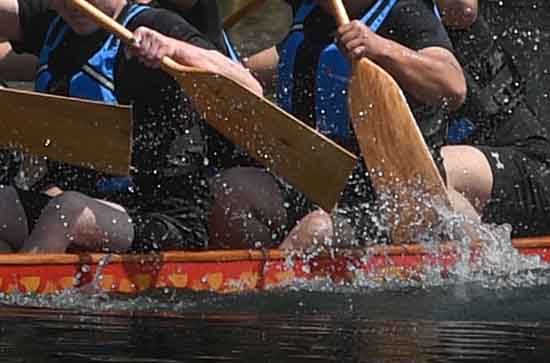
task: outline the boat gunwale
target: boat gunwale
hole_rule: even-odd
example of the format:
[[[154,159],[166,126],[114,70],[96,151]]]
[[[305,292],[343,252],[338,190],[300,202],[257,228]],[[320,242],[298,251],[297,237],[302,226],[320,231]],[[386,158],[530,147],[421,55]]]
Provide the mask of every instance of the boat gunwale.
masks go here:
[[[274,249],[269,250],[220,250],[198,251],[173,251],[145,254],[110,254],[109,263],[137,263],[144,264],[150,262],[204,262],[217,263],[243,261],[274,261],[288,258],[290,252]],[[75,264],[97,264],[109,254],[105,253],[42,254],[22,254],[14,253],[0,255],[0,265],[52,265]],[[360,258],[366,256],[393,256],[422,255],[435,254],[419,244],[406,244],[402,245],[377,245],[361,249],[357,248],[348,249],[343,248],[333,253],[320,253],[317,258],[348,257]],[[513,240],[513,246],[519,250],[540,249],[550,249],[550,236],[530,238],[519,238]],[[456,249],[455,242],[446,242],[441,244],[437,254],[452,254]],[[474,248],[480,247],[480,242],[474,242]],[[295,256],[299,258],[300,254],[295,252]]]

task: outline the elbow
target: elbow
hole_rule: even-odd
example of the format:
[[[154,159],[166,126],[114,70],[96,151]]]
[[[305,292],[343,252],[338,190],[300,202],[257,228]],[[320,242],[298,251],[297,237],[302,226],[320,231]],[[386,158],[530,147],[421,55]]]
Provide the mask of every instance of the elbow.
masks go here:
[[[477,1],[462,0],[464,1],[457,1],[447,8],[443,8],[442,11],[443,20],[445,25],[451,28],[460,29],[465,29],[471,27],[477,19],[478,13]]]
[[[464,6],[462,9],[459,24],[462,28],[468,28],[472,26],[477,19],[478,15],[477,7],[473,6]]]
[[[449,85],[444,97],[443,98],[443,103],[450,111],[454,111],[460,108],[464,103],[466,99],[467,93],[467,87],[463,77],[462,78],[462,82],[457,81]]]

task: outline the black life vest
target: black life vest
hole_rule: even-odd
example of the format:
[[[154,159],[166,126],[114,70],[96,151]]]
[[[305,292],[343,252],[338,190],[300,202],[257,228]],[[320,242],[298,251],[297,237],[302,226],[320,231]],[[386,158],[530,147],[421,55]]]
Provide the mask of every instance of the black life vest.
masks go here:
[[[470,29],[449,32],[459,60],[463,67],[468,87],[468,94],[465,104],[453,116],[454,120],[451,124],[451,136],[450,143],[468,143],[498,146],[515,144],[519,141],[527,139],[540,133],[542,129],[532,109],[527,105],[525,95],[525,83],[518,71],[510,54],[499,44],[498,39],[494,36],[485,20],[480,16]],[[457,132],[457,128],[464,132]]]

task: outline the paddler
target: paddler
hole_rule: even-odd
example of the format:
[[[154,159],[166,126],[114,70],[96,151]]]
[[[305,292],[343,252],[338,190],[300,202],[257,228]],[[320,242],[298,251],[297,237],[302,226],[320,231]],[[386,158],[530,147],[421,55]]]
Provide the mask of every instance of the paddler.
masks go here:
[[[448,178],[454,188],[472,200],[486,223],[511,224],[513,237],[541,235],[550,233],[550,136],[547,123],[538,118],[527,100],[526,90],[527,82],[518,68],[516,54],[511,54],[483,16],[490,4],[473,0],[437,0],[458,58],[464,68],[468,87],[468,94],[465,104],[453,113],[450,125],[449,142],[457,145],[443,147],[442,153]]]
[[[77,11],[68,0],[0,0],[0,36],[9,39],[16,52],[34,54],[40,58],[35,84],[38,91],[111,103],[130,104],[134,107],[134,126],[133,173],[130,179],[120,180],[88,170],[50,162],[47,175],[27,190],[11,187],[1,187],[0,239],[13,249],[28,252],[64,252],[71,243],[80,249],[117,251],[162,249],[205,248],[207,241],[206,215],[211,198],[207,180],[207,150],[210,142],[219,138],[193,109],[178,84],[158,68],[162,57],[167,55],[182,64],[218,72],[247,86],[256,93],[262,93],[261,85],[240,65],[221,53],[206,35],[176,14],[164,9],[156,9],[122,0],[91,0],[92,4],[131,30],[138,41],[133,47],[124,47],[117,38],[100,29],[96,23]]]
[[[350,24],[337,28],[326,0],[302,1],[296,11],[294,22],[286,38],[279,44],[250,57],[246,63],[260,79],[268,83],[277,72],[278,84],[278,101],[282,107],[321,131],[345,147],[358,152],[357,142],[352,132],[347,109],[347,88],[350,71],[350,59],[367,57],[386,70],[397,82],[404,91],[428,146],[444,178],[445,172],[439,150],[445,142],[447,127],[445,111],[460,108],[466,94],[466,87],[461,67],[453,54],[452,45],[431,0],[348,0],[343,2],[353,20]],[[376,220],[380,212],[363,163],[357,169],[344,194],[338,209],[330,215],[316,208],[299,193],[260,169],[248,168],[231,169],[220,175],[215,187],[216,200],[211,219],[212,242],[225,247],[273,246],[286,237],[281,247],[286,248],[310,246],[314,241],[334,240],[357,241],[386,239],[383,223]],[[472,215],[477,216],[472,206],[458,194],[455,199]]]
[[[216,3],[208,0],[200,0],[178,1],[164,0],[164,1],[154,3],[159,7],[171,10],[183,16],[186,20],[203,34],[220,50],[225,50],[225,54],[236,60],[237,54],[231,43],[227,34],[223,31],[218,7]],[[0,45],[0,80],[5,81],[30,81],[34,80],[37,58],[30,54],[18,54],[14,52],[9,42],[2,42]],[[150,4],[148,0],[138,1],[144,4]]]

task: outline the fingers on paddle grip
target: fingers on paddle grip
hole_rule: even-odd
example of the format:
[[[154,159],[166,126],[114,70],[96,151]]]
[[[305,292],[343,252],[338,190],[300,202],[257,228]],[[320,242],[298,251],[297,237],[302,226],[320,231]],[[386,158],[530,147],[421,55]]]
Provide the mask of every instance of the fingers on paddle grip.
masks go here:
[[[132,37],[129,43],[130,46],[132,47],[139,48],[141,44],[141,37],[138,35],[136,35]]]
[[[134,50],[141,47],[141,37],[138,35],[133,35],[129,40],[126,46],[123,48],[125,57],[129,60],[129,59],[133,57],[132,47]]]

